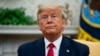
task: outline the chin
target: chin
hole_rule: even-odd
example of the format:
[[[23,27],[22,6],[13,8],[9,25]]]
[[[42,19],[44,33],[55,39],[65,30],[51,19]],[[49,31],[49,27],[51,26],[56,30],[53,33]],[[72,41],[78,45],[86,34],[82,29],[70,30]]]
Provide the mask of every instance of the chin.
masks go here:
[[[51,31],[49,30],[45,33],[50,34],[55,34],[57,32],[55,31]]]

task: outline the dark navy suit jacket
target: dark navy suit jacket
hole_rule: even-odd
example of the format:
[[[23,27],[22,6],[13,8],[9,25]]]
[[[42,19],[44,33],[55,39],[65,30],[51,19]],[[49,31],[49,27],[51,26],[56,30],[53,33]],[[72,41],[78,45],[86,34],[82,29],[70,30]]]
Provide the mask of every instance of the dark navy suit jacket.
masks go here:
[[[64,36],[63,37],[60,48],[59,52],[59,56],[89,56],[89,48],[87,46],[80,43],[74,41]],[[39,39],[35,41],[31,42],[21,45],[18,49],[18,56],[45,56],[45,47],[44,38],[40,38],[42,39]]]

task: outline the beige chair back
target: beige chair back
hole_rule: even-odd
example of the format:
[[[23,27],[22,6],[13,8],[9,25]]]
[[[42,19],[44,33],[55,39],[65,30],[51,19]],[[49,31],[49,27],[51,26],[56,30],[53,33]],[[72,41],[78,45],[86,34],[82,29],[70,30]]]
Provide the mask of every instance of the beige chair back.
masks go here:
[[[90,55],[88,56],[100,56],[100,42],[93,42],[82,40],[75,40],[75,41],[88,45],[90,50]]]

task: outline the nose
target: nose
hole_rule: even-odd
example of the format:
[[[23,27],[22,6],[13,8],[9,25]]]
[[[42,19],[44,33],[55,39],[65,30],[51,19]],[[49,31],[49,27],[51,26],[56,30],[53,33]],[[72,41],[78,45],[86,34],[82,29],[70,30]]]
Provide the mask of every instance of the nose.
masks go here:
[[[48,23],[51,23],[52,22],[52,18],[49,16],[47,20]]]

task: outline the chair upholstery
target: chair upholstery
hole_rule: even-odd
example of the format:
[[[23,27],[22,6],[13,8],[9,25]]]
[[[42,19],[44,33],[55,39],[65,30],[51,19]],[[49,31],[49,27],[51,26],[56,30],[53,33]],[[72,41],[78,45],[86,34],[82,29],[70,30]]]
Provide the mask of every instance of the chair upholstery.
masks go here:
[[[88,56],[100,56],[100,42],[93,42],[82,40],[76,40],[75,38],[75,41],[88,45],[90,51],[90,55]]]

